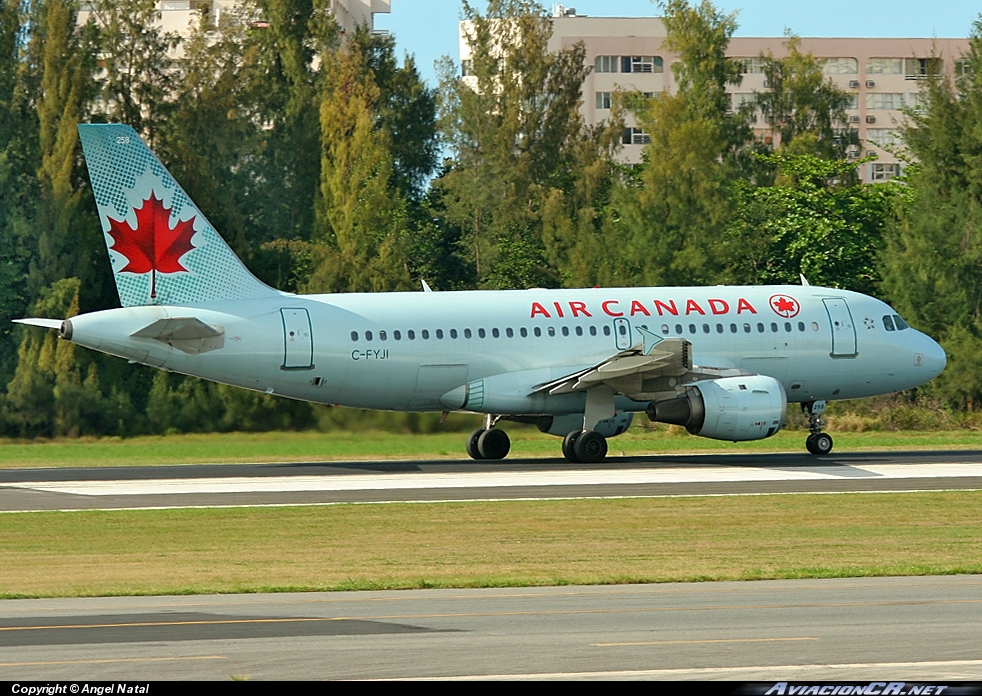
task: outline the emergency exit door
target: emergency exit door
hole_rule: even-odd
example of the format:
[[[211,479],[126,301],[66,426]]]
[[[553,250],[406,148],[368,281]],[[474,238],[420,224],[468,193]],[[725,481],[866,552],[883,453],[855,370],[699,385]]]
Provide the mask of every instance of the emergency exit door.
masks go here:
[[[284,361],[281,369],[288,370],[313,369],[313,347],[312,330],[309,315],[307,309],[282,308],[281,312],[284,334]]]

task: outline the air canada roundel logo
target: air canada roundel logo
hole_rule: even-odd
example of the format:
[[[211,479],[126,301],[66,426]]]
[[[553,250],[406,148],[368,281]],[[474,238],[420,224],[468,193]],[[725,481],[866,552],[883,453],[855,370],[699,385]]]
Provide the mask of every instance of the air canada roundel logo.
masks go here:
[[[774,312],[784,318],[791,318],[797,316],[800,310],[800,304],[797,300],[787,295],[779,294],[770,297],[769,304]]]

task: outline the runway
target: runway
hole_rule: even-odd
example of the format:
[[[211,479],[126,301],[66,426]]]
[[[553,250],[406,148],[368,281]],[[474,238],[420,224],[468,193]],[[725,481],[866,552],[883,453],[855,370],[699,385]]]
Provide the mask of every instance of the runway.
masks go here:
[[[311,679],[458,679],[719,679],[745,681],[784,680],[982,680],[977,616],[982,605],[982,576],[929,577],[703,583],[623,586],[248,595],[8,600],[0,603],[0,679],[8,680]]]
[[[746,495],[776,493],[835,493],[940,490],[982,490],[982,451],[935,451],[929,452],[845,453],[818,458],[803,454],[721,455],[675,455],[615,458],[600,465],[575,465],[559,459],[505,460],[501,462],[442,461],[348,462],[248,465],[203,465],[70,469],[0,470],[0,511],[130,509],[205,506],[328,504],[335,503],[705,495]]]

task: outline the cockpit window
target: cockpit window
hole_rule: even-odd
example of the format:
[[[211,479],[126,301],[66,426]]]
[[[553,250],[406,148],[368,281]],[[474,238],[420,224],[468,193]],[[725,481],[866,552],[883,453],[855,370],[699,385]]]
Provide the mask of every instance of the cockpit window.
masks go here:
[[[882,322],[886,331],[890,332],[895,331],[894,323],[890,315],[884,315],[882,318]]]
[[[908,324],[898,315],[893,315],[894,322],[898,330],[904,330],[909,328]]]

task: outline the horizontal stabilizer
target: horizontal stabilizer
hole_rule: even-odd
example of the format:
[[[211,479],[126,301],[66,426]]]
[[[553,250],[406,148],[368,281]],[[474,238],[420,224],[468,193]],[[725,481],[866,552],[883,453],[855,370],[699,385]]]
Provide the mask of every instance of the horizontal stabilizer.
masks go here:
[[[22,318],[12,320],[13,322],[22,324],[54,329],[60,329],[64,320],[59,319],[39,318]]]
[[[209,325],[194,317],[173,317],[160,319],[132,334],[131,337],[155,339],[187,354],[198,354],[222,348],[224,344],[224,327]]]

